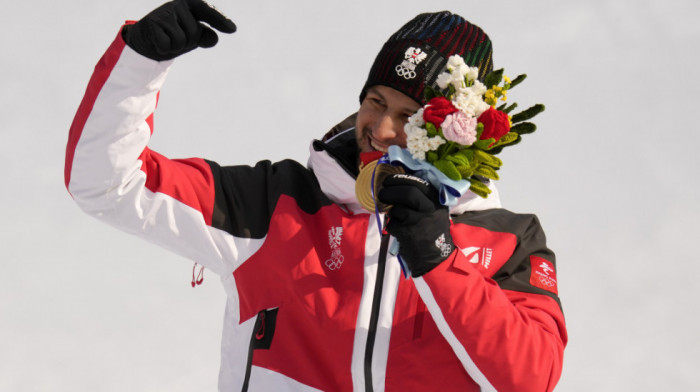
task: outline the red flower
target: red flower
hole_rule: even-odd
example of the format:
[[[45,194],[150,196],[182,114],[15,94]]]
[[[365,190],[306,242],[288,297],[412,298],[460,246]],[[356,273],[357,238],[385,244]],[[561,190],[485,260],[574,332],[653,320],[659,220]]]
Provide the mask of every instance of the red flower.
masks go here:
[[[423,113],[423,117],[424,121],[434,124],[436,127],[440,127],[446,116],[450,114],[458,111],[449,100],[444,97],[435,97],[430,100],[425,108]]]
[[[484,128],[479,140],[485,140],[490,138],[494,138],[497,141],[510,131],[510,123],[507,114],[491,107],[487,111],[483,112],[478,118],[478,122],[483,124]]]

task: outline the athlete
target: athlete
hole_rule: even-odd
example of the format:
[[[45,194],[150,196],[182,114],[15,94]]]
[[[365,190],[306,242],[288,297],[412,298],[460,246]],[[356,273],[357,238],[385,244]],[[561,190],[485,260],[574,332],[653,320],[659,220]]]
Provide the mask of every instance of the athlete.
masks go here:
[[[159,7],[137,22],[124,25],[95,68],[70,130],[66,151],[65,180],[68,191],[82,210],[100,220],[191,259],[219,275],[227,296],[219,390],[292,391],[451,391],[552,391],[560,377],[567,336],[556,284],[556,263],[536,216],[503,210],[493,181],[484,181],[491,193],[485,198],[468,191],[450,208],[440,203],[434,187],[410,173],[388,175],[378,196],[380,201],[392,206],[387,213],[375,213],[360,207],[354,183],[364,156],[393,146],[406,147],[405,122],[425,103],[424,94],[452,55],[460,55],[483,76],[492,70],[491,41],[479,27],[448,11],[418,15],[389,38],[381,49],[360,92],[360,110],[311,145],[308,163],[261,161],[254,166],[222,166],[206,159],[170,159],[148,148],[157,98],[175,58],[196,48],[215,46],[219,33],[234,33],[235,23],[201,0],[174,0]],[[406,64],[407,53],[418,54]],[[398,241],[398,253],[390,251]]]

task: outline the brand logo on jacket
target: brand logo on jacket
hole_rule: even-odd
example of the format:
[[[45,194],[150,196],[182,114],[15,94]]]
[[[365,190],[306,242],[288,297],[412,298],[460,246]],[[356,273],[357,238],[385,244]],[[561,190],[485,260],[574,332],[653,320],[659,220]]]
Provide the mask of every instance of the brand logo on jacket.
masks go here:
[[[493,231],[481,227],[464,224],[456,224],[451,227],[451,232],[454,243],[461,253],[454,265],[466,272],[472,272],[474,268],[486,276],[491,277],[499,271],[511,258],[518,243],[517,237],[513,234]]]
[[[416,77],[417,73],[415,72],[416,66],[426,59],[427,55],[422,49],[413,47],[409,47],[406,51],[404,55],[405,58],[402,63],[396,66],[395,69],[398,75],[407,79],[412,79]]]
[[[556,273],[553,263],[541,257],[530,255],[531,270],[530,283],[534,286],[558,295]]]
[[[331,251],[331,257],[325,261],[325,265],[331,270],[339,269],[342,265],[344,260],[344,256],[342,255],[340,247],[342,239],[343,229],[342,227],[333,227],[328,231],[329,244]]]
[[[465,255],[469,262],[473,264],[480,265],[485,269],[488,270],[489,266],[490,266],[493,253],[493,249],[488,247],[472,247],[474,246],[462,249],[462,253]]]

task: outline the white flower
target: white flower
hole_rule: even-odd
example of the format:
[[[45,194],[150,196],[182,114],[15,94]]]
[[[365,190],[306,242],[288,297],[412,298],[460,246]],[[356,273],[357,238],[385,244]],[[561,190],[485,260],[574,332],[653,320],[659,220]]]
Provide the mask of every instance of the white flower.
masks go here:
[[[429,150],[437,150],[438,147],[446,142],[444,139],[439,136],[435,136],[429,139],[428,140],[428,144]]]
[[[484,84],[477,80],[469,87],[464,87],[457,89],[455,94],[452,98],[453,105],[466,114],[472,117],[477,117],[489,108],[489,106],[483,99],[483,95],[487,90]]]
[[[473,94],[476,95],[482,95],[487,92],[487,88],[481,81],[475,80],[473,85],[470,88]]]
[[[477,96],[481,97],[485,94],[487,90],[485,86],[480,81],[476,80],[470,87],[463,87],[456,90],[456,94],[462,94],[468,96]]]
[[[451,70],[448,74],[447,72],[439,74],[436,80],[436,84],[442,89],[447,89],[451,85],[457,89],[464,88],[464,75],[463,71],[467,70],[465,66],[464,67]]]
[[[490,107],[490,105],[480,99],[475,105],[475,117],[479,117],[483,112],[487,111]]]
[[[466,75],[467,75],[467,79],[470,81],[476,81],[478,76],[478,68],[476,67],[469,67],[469,69]]]
[[[417,160],[424,161],[425,161],[426,157],[425,152],[423,151],[414,151],[416,152],[412,152],[412,157]],[[409,151],[410,153],[410,148]]]
[[[407,148],[414,158],[421,159],[416,157],[424,154],[428,149],[427,142],[428,138],[416,138],[407,140]]]
[[[436,82],[441,89],[446,89],[452,82],[452,75],[449,73],[442,73],[440,74],[439,74],[436,80]]]
[[[464,88],[465,84],[465,75],[467,71],[468,73],[468,67],[465,65],[459,68],[455,69],[456,70],[451,73],[452,79],[452,85],[457,89],[459,89]]]
[[[447,68],[450,70],[458,69],[462,66],[466,66],[466,65],[462,57],[458,55],[453,55],[448,58]]]
[[[419,110],[408,118],[408,123],[406,123],[416,127],[421,127],[425,124],[423,118],[423,113],[424,109],[421,107]]]
[[[472,95],[464,94],[458,94],[453,97],[452,104],[461,111],[471,117],[475,117],[476,107],[476,101],[482,98],[475,99],[476,97]]]
[[[404,129],[405,132],[407,136],[407,139],[419,139],[423,138],[427,136],[427,130],[419,126],[414,125],[409,122],[409,123],[405,124]]]
[[[423,128],[407,123],[404,129],[407,136],[406,145],[407,143],[407,149],[411,154],[414,159],[425,161],[426,157],[426,152],[435,150],[446,141],[439,136],[435,136],[430,139],[427,135],[427,130]]]
[[[479,72],[477,67],[470,67],[464,62],[463,58],[458,55],[449,56],[446,67],[449,72],[449,76],[445,74],[440,74],[437,79],[437,82],[441,89],[445,89],[451,84],[457,89],[464,88],[465,82],[465,78],[470,82],[476,81]]]

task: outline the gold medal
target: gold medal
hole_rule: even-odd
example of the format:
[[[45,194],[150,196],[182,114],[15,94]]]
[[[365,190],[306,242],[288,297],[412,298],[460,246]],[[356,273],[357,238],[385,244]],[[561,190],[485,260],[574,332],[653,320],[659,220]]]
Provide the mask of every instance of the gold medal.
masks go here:
[[[378,194],[382,183],[387,176],[400,173],[405,173],[403,167],[383,163],[378,165],[378,159],[365,164],[361,164],[359,173],[356,180],[356,196],[362,207],[369,212],[375,212],[375,205],[377,211],[383,213],[389,210],[392,206],[382,203],[374,198]],[[374,183],[371,182],[374,177]],[[372,190],[372,189],[374,189],[374,196]]]

